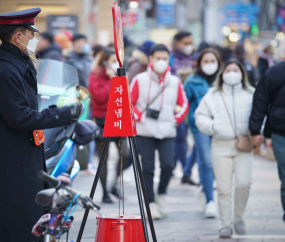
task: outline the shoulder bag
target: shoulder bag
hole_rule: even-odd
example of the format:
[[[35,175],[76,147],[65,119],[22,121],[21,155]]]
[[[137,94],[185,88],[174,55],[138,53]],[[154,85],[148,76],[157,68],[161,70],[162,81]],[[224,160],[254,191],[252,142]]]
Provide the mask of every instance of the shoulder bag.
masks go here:
[[[237,134],[236,132],[233,124],[228,110],[223,96],[221,92],[220,94],[222,99],[227,113],[229,119],[235,136],[237,140],[236,145],[236,149],[242,152],[251,152],[255,148],[253,144],[251,142],[250,136],[242,136],[244,135],[237,136]]]

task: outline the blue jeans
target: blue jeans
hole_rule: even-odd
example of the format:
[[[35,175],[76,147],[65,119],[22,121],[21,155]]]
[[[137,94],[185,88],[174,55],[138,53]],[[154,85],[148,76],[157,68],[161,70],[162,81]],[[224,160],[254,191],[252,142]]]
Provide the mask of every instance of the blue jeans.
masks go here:
[[[192,149],[191,155],[189,157],[186,161],[186,163],[184,167],[184,176],[190,177],[192,173],[192,169],[196,161],[196,150],[195,143]]]
[[[96,142],[95,141],[91,141],[89,144],[89,163],[92,164],[93,160],[93,156],[95,152],[96,148]]]
[[[184,121],[177,127],[177,134],[175,140],[175,157],[177,162],[179,160],[181,163],[183,168],[185,167],[186,161],[186,156],[188,147],[186,137],[187,139],[187,127]]]
[[[206,135],[199,132],[193,132],[194,140],[195,140],[195,144],[193,148],[192,153],[189,159],[188,160],[184,170],[184,175],[185,175],[191,174],[191,170],[195,162],[195,160],[198,164],[199,171],[200,181],[203,186],[203,187],[207,202],[213,201],[213,174],[211,158],[211,137]]]
[[[279,178],[281,182],[281,199],[283,210],[284,212],[285,210],[285,137],[277,134],[272,133],[272,145],[274,153],[275,156],[278,164],[278,170]],[[285,222],[285,212],[283,215],[283,219]]]

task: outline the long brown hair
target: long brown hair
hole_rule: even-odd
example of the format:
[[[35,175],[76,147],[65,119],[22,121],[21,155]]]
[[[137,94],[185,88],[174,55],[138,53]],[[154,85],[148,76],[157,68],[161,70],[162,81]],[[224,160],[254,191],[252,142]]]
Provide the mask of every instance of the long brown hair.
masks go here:
[[[104,63],[107,62],[111,55],[115,54],[115,52],[113,48],[105,48],[99,52],[95,57],[92,63],[91,67],[91,71],[94,71],[96,67],[98,67],[105,68],[105,67]]]
[[[216,50],[212,48],[207,48],[203,50],[202,50],[196,61],[195,66],[196,71],[201,71],[201,62],[203,58],[204,55],[208,53],[210,53],[214,54],[218,62],[218,70],[219,70],[222,64],[220,56],[217,50]]]
[[[236,58],[232,58],[225,62],[225,63],[221,69],[220,73],[218,75],[216,83],[216,86],[219,91],[222,91],[223,82],[223,73],[227,66],[231,64],[237,64],[240,69],[242,73],[242,85],[243,89],[247,90],[251,89],[249,88],[249,84],[246,72],[241,63]]]

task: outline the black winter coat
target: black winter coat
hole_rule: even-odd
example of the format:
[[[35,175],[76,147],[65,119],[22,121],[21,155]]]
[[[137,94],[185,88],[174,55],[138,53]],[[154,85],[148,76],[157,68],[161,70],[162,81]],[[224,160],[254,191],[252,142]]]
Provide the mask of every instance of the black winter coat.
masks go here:
[[[52,43],[50,46],[38,52],[39,56],[40,54],[40,59],[49,59],[61,61],[63,60],[63,56],[62,56],[60,47],[55,43]]]
[[[44,189],[44,183],[37,176],[39,171],[45,169],[45,162],[42,146],[34,146],[30,143],[29,134],[32,130],[44,129],[67,125],[71,124],[71,113],[68,107],[57,108],[57,107],[46,109],[41,112],[37,112],[37,94],[36,71],[33,64],[30,59],[26,56],[15,46],[9,43],[4,42],[0,48],[0,241],[11,242],[27,242],[36,241],[36,237],[31,234],[32,227],[44,213],[44,208],[35,203],[35,197],[38,191]]]
[[[90,57],[88,55],[84,54],[78,54],[73,51],[69,53],[69,57],[65,60],[66,63],[71,65],[76,68],[77,72],[78,72],[79,84],[81,86],[88,88],[90,72],[91,63],[92,61]]]
[[[265,117],[270,110],[269,119],[270,117],[271,128],[272,132],[280,135],[285,136],[285,72],[285,62],[278,63],[279,64],[268,69],[266,73],[262,78],[259,83],[256,89],[254,96],[252,110],[249,123],[249,128],[252,135],[259,135]]]

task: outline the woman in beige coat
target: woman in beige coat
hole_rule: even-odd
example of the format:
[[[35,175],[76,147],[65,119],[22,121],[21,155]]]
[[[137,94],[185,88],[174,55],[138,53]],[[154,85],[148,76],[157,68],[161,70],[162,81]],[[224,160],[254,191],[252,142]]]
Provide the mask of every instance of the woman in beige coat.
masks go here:
[[[246,230],[243,216],[248,199],[250,190],[252,162],[252,152],[246,152],[236,149],[237,137],[250,135],[248,124],[252,105],[252,101],[254,89],[248,85],[246,73],[241,64],[235,59],[229,59],[225,64],[216,82],[216,86],[213,88],[204,96],[195,112],[196,125],[201,132],[212,137],[212,149],[211,153],[214,173],[217,184],[218,197],[221,223],[222,225],[219,231],[220,237],[225,238],[231,237],[232,233],[232,181],[234,175],[235,181],[234,210],[234,227],[237,234],[245,234]]]

